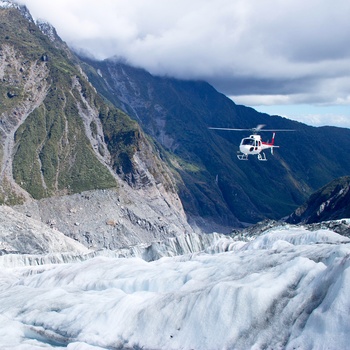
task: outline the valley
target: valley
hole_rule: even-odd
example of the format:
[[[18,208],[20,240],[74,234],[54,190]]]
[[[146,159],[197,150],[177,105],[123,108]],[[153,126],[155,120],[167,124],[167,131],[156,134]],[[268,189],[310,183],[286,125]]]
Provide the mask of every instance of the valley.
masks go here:
[[[249,107],[238,105],[204,81],[188,81],[154,75],[114,58],[98,61],[73,52],[49,23],[34,20],[26,7],[9,0],[0,2],[0,327],[0,349],[66,349],[73,350],[136,349],[162,350],[177,349],[347,349],[349,332],[350,242],[350,129],[330,127],[316,128],[281,117],[260,113]],[[263,163],[252,157],[247,161],[238,161],[236,154],[243,135],[212,130],[208,127],[251,128],[264,123],[268,128],[293,129],[294,133],[277,134],[276,143],[281,146]]]

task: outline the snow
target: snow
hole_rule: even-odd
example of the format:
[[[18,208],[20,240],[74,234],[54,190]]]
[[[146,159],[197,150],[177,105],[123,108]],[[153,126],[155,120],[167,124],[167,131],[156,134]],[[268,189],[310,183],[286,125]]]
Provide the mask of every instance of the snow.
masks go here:
[[[134,349],[345,349],[349,348],[350,320],[350,299],[347,294],[350,287],[350,240],[329,230],[308,231],[302,227],[284,226],[271,229],[248,242],[221,238],[204,252],[162,258],[150,263],[140,258],[120,258],[101,256],[74,263],[51,264],[36,266],[1,268],[0,275],[0,349],[9,349]]]
[[[0,8],[19,8],[19,6],[15,4],[10,1],[2,0],[0,0]]]

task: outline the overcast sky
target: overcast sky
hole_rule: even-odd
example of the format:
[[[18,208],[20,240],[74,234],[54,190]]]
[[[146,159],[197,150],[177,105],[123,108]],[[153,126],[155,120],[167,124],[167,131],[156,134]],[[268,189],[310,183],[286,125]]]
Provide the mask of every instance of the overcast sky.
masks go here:
[[[268,113],[282,115],[314,125],[333,125],[350,127],[350,0],[143,0],[21,0],[27,6],[35,19],[46,19],[55,27],[60,37],[72,47],[86,51],[101,59],[117,55],[126,59],[128,63],[142,67],[154,74],[167,75],[187,79],[204,79],[237,103],[247,105]]]

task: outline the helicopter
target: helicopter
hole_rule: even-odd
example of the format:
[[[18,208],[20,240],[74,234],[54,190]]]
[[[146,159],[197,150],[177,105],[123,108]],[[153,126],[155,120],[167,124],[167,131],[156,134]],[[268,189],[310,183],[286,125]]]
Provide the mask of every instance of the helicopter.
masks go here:
[[[295,131],[288,129],[266,129],[262,130],[265,125],[260,123],[257,127],[249,129],[220,128],[213,127],[209,127],[209,129],[217,130],[232,131],[252,131],[252,135],[249,136],[242,139],[239,148],[240,152],[237,152],[237,158],[240,160],[248,160],[248,155],[257,155],[258,161],[267,161],[266,155],[263,151],[270,148],[272,155],[274,148],[280,148],[274,144],[276,131]],[[261,131],[268,131],[273,132],[272,138],[271,142],[263,142],[260,135],[257,133]]]

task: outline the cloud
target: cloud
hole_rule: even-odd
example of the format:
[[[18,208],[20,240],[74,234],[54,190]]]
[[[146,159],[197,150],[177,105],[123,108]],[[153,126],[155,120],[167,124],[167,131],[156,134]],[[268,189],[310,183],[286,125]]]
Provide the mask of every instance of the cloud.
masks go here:
[[[263,105],[260,103],[259,96],[255,100],[256,104],[251,105],[258,111],[272,115],[278,115],[305,123],[309,125],[320,126],[330,125],[334,126],[350,128],[350,112],[349,107],[345,105],[331,106],[322,106],[303,104],[292,104],[284,96],[280,96],[280,99],[276,99],[275,96],[269,96],[271,104],[269,105]],[[245,97],[240,96],[234,99],[240,104],[245,104]]]
[[[219,90],[227,95],[253,97],[260,96],[268,104],[272,96],[282,96],[291,103],[336,104],[349,104],[350,52],[349,38],[350,28],[349,14],[350,4],[349,0],[337,0],[336,4],[322,0],[286,0],[282,1],[268,0],[261,1],[247,0],[166,0],[98,0],[57,0],[53,1],[23,0],[35,18],[44,18],[54,25],[62,39],[73,47],[93,53],[97,58],[102,59],[116,55],[124,58],[131,64],[142,67],[154,74],[167,75],[189,79],[202,79],[210,82]]]

